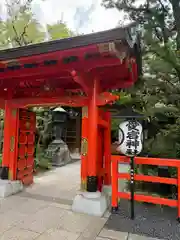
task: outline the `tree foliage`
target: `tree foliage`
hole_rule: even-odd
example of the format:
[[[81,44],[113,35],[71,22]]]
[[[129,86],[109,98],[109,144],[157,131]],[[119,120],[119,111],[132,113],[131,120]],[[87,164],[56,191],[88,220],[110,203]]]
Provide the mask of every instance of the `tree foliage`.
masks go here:
[[[51,40],[61,39],[69,37],[72,37],[74,35],[72,31],[68,28],[66,24],[60,21],[52,25],[47,25],[47,30]]]
[[[6,19],[1,19],[0,24],[1,35],[0,38],[0,48],[2,49],[12,47],[22,46],[45,41],[48,34],[50,40],[54,40],[72,36],[74,34],[68,28],[66,24],[60,21],[56,23],[51,25],[47,25],[46,29],[42,26],[40,22],[38,22],[32,12],[31,5],[34,0],[6,0],[5,6],[6,6]]]
[[[127,91],[131,96],[131,106],[140,111],[151,120],[151,129],[153,127],[150,132],[148,142],[146,140],[145,153],[153,156],[166,157],[180,157],[180,129],[179,125],[180,119],[180,20],[179,16],[180,8],[179,0],[147,0],[138,2],[134,0],[103,0],[103,5],[107,8],[115,8],[125,13],[125,20],[136,21],[141,27],[143,59],[143,76],[138,85]]]
[[[72,36],[73,32],[69,30],[69,29],[65,23],[61,21],[51,25],[47,25],[46,30],[44,27],[35,17],[32,12],[31,5],[34,0],[5,0],[6,14],[6,18],[0,20],[0,33],[1,31],[0,40],[0,49],[6,49],[12,47],[18,47],[36,43],[42,42],[47,40],[47,36],[48,34],[49,40],[53,40],[60,39]],[[32,108],[36,112],[37,118],[37,135],[38,137],[37,142],[37,146],[39,146],[41,142],[47,148],[47,140],[49,135],[48,130],[48,125],[51,120],[51,116],[46,116],[45,113],[49,111],[47,108]],[[0,135],[2,135],[2,127],[1,129]]]
[[[45,37],[45,34],[42,27],[34,17],[32,12],[31,10],[31,6],[32,0],[20,1],[22,0],[6,0],[5,4],[6,10],[6,18],[2,20],[1,21],[0,30],[1,28],[0,45],[1,49],[4,48],[21,46],[39,42],[43,41]]]

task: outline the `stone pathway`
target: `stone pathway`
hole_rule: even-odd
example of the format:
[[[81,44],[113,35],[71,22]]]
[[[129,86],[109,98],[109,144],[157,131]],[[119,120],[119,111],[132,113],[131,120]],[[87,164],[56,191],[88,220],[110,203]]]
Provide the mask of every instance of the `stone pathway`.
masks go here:
[[[34,180],[34,184],[26,189],[22,194],[24,197],[28,197],[36,199],[43,200],[45,199],[50,201],[54,201],[58,203],[69,204],[71,204],[78,190],[80,190],[80,162],[78,161],[59,168],[56,168],[46,172],[46,173],[39,175],[41,176],[36,176]]]
[[[104,226],[107,220],[107,216],[103,218],[101,218],[74,213],[71,210],[71,206],[47,201],[33,199],[20,196],[12,196],[6,199],[1,199],[0,204],[0,240],[31,240],[35,239],[40,240],[83,240],[128,240],[150,240],[150,238],[146,238],[142,237],[114,231],[105,229]]]
[[[0,240],[31,240],[35,239],[40,240],[113,240],[152,240],[152,239],[115,231],[109,230],[104,227],[110,213],[105,214],[104,218],[100,218],[71,212],[71,206],[72,200],[80,186],[79,173],[80,167],[80,163],[74,163],[64,167],[50,171],[43,176],[36,177],[34,185],[26,189],[23,193],[4,199],[0,199]]]

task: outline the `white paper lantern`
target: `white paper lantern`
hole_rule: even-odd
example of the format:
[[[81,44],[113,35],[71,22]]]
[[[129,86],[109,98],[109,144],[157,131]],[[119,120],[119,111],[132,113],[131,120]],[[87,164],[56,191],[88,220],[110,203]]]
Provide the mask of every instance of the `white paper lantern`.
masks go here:
[[[124,122],[119,125],[119,144],[120,144],[116,150],[127,156],[131,156],[130,157],[138,155],[142,150],[143,146],[143,129],[141,123],[140,123],[136,120],[129,120]]]

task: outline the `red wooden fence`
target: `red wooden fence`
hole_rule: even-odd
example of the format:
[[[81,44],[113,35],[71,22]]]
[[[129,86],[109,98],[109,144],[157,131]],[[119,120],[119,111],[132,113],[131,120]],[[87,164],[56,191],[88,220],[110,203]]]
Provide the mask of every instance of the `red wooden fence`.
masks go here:
[[[180,160],[172,159],[151,158],[147,157],[135,157],[135,164],[152,165],[161,166],[176,167],[177,169],[177,178],[171,178],[152,176],[137,174],[134,175],[134,180],[137,181],[141,181],[157,183],[162,183],[174,185],[177,185],[177,189],[178,198],[177,200],[151,196],[149,195],[135,194],[134,197],[135,201],[152,203],[154,204],[158,204],[165,205],[173,207],[177,207],[178,211],[178,219],[180,219]],[[118,192],[118,179],[125,179],[130,180],[130,174],[128,173],[119,173],[118,170],[118,163],[128,163],[130,162],[130,158],[123,156],[111,155],[112,165],[112,208],[118,208],[118,198],[126,199],[130,199],[130,197],[131,197],[129,192]]]

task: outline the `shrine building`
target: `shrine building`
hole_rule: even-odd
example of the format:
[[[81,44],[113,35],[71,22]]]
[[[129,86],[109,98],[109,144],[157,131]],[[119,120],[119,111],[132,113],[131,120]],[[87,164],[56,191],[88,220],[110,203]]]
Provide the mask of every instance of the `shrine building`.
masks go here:
[[[82,108],[81,151],[81,184],[82,194],[75,197],[72,210],[100,216],[104,213],[107,207],[107,201],[106,197],[103,193],[104,189],[111,188],[111,114],[104,106],[114,103],[120,98],[113,94],[111,90],[124,89],[129,88],[134,85],[141,73],[141,61],[140,40],[136,25],[134,23],[122,28],[117,28],[106,31],[79,36],[15,48],[0,51],[0,108],[5,110],[3,157],[0,178],[8,180],[11,184],[19,182],[27,186],[33,183],[33,176],[36,118],[36,114],[28,109],[29,107],[38,106],[66,106]]]

